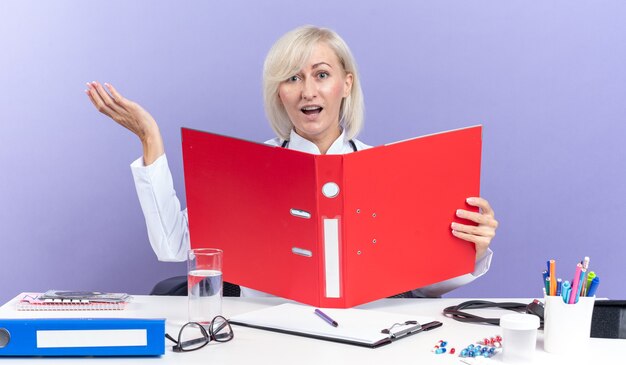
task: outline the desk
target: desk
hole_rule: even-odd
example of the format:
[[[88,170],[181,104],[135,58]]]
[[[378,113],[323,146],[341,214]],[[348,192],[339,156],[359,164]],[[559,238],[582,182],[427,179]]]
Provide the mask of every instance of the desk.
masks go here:
[[[458,354],[462,348],[483,338],[501,334],[499,327],[486,325],[461,323],[445,317],[441,313],[443,308],[460,303],[466,300],[460,298],[442,299],[385,299],[363,305],[358,308],[426,316],[430,316],[444,323],[441,328],[409,337],[377,349],[371,349],[238,326],[234,326],[235,337],[233,341],[221,344],[212,342],[203,349],[188,353],[175,353],[171,351],[170,341],[166,341],[167,346],[165,355],[159,358],[45,358],[46,362],[64,364],[100,363],[123,364],[244,364],[248,363],[263,364],[313,364],[317,365],[342,364],[462,364]],[[171,334],[176,334],[181,325],[186,322],[187,310],[187,297],[136,296],[125,311],[61,312],[29,312],[15,311],[14,306],[20,295],[0,308],[0,318],[64,317],[73,316],[96,317],[108,317],[115,316],[153,318],[167,318],[166,330]],[[589,343],[591,351],[575,355],[574,362],[591,361],[602,364],[621,362],[626,354],[626,340],[592,338]],[[230,316],[287,302],[279,298],[236,298],[226,297],[222,303],[225,316]],[[543,352],[543,334],[540,330],[534,364],[561,364],[569,358]],[[448,348],[455,346],[457,354],[435,354],[430,351],[440,339],[449,341]],[[0,358],[1,363],[32,364],[42,364],[42,358]],[[485,309],[470,311],[478,315],[497,317],[506,312],[502,310]],[[516,301],[528,304],[532,299],[507,299],[487,299],[494,301]],[[501,353],[492,359],[481,363],[501,363]]]

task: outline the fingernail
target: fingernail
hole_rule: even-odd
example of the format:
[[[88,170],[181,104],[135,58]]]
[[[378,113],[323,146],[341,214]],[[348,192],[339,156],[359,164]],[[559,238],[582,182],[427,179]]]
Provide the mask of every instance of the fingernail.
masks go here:
[[[452,230],[452,234],[455,235],[457,235],[457,231],[456,230]]]
[[[476,199],[472,197],[469,198],[468,199],[467,197],[466,202],[470,204],[474,204],[476,203]]]
[[[456,214],[458,217],[462,217],[463,213],[464,212],[460,209],[459,208],[456,212]]]
[[[458,228],[458,224],[456,222],[452,222],[451,227],[454,231],[456,229]]]
[[[108,88],[109,86],[110,88],[110,84],[106,83],[103,84]]]

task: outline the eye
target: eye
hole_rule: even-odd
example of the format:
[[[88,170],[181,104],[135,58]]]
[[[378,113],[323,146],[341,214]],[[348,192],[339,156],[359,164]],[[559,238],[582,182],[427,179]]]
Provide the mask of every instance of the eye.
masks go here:
[[[325,72],[320,72],[318,75],[319,78],[322,79],[328,78],[330,76],[329,73],[324,71]]]
[[[286,80],[289,82],[295,82],[301,79],[300,78],[298,75],[294,75],[290,77]]]

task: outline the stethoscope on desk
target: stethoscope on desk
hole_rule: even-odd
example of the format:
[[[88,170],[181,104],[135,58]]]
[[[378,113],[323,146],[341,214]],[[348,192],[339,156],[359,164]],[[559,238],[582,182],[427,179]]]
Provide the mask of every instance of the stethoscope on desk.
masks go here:
[[[446,316],[461,322],[472,323],[482,323],[486,324],[499,325],[501,319],[497,318],[486,318],[464,312],[461,310],[470,309],[493,308],[498,308],[510,310],[521,313],[525,313],[537,315],[540,319],[541,323],[541,327],[543,326],[544,306],[539,300],[536,299],[529,304],[518,303],[514,302],[502,302],[498,303],[494,302],[478,300],[473,300],[464,302],[457,305],[448,307],[443,310],[443,314]]]

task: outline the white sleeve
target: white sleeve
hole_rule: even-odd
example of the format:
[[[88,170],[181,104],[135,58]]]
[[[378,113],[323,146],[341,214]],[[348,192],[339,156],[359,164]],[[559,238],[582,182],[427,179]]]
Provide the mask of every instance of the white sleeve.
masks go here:
[[[490,248],[487,252],[475,265],[474,272],[470,273],[446,280],[421,288],[411,291],[415,297],[440,297],[444,294],[473,281],[477,278],[485,274],[489,269],[493,254]]]
[[[145,219],[150,243],[155,253],[160,261],[185,261],[187,257],[187,252],[190,248],[187,209],[181,211],[180,204],[173,186],[173,181],[165,154],[148,166],[143,165],[143,157],[136,160],[130,165],[140,203]]]

